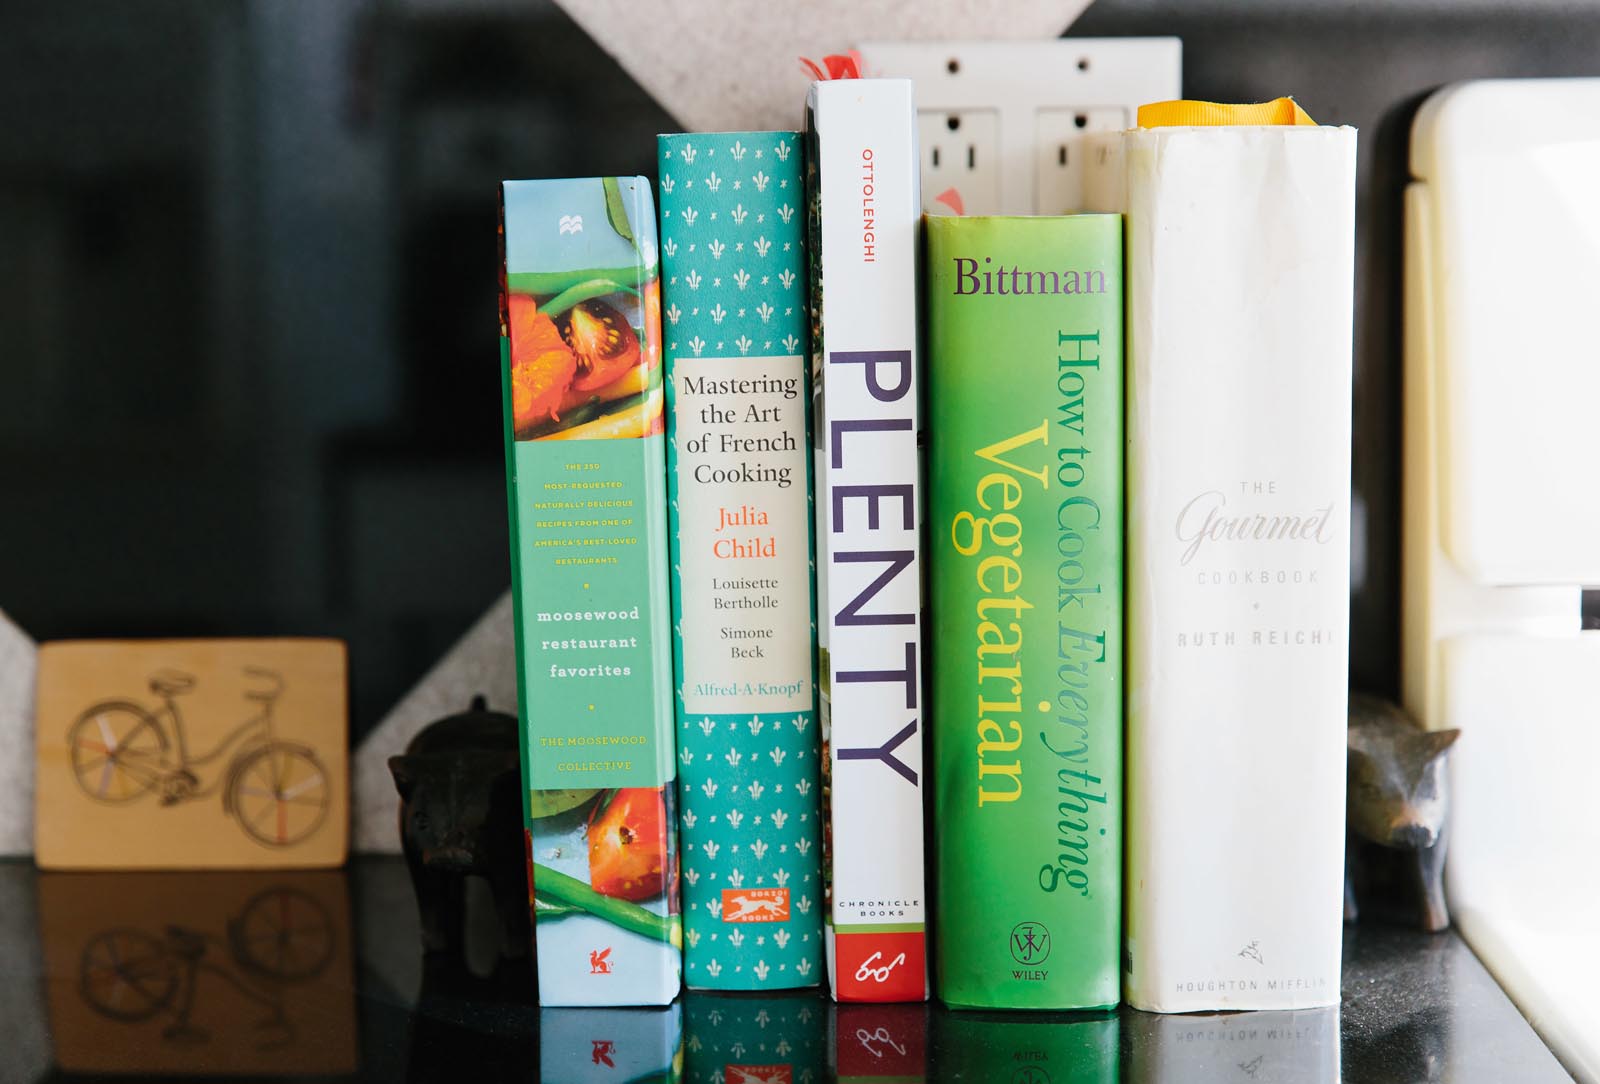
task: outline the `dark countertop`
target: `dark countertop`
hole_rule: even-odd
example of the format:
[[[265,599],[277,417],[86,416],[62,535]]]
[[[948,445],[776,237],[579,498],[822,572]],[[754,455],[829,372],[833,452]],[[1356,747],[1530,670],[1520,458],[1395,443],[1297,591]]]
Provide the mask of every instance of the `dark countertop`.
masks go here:
[[[686,1027],[685,1079],[723,1084],[757,1084],[747,1071],[791,1064],[790,1075],[767,1073],[765,1084],[808,1084],[834,1078],[830,1058],[850,1075],[1026,1084],[1273,1082],[1280,1084],[1398,1084],[1447,1080],[1457,1084],[1541,1084],[1571,1080],[1461,939],[1374,925],[1346,930],[1342,1006],[1336,1010],[1163,1017],[1132,1011],[1096,1016],[953,1013],[935,1006],[836,1006],[812,992],[762,998],[691,994],[672,1011],[544,1010],[545,1049],[526,964],[480,976],[465,964],[423,967],[406,870],[397,859],[359,859],[344,873],[46,874],[20,863],[0,863],[0,1081],[76,1080],[115,1075],[371,1080],[635,1080],[637,1066],[621,1054],[637,1039],[669,1051],[680,1026]],[[611,1047],[587,1036],[597,1028],[624,1037]],[[490,962],[491,948],[469,943],[469,960]]]

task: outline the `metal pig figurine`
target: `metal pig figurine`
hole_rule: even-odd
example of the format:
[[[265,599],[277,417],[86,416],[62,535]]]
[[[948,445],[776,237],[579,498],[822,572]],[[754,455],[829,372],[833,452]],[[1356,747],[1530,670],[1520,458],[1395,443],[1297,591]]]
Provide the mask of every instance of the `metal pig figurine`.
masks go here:
[[[1433,933],[1451,924],[1442,887],[1447,841],[1448,801],[1445,755],[1459,736],[1459,730],[1424,731],[1400,707],[1377,697],[1352,694],[1349,703],[1347,741],[1348,755],[1347,820],[1349,831],[1346,855],[1345,917],[1348,923],[1357,920],[1355,882],[1375,883],[1380,879],[1372,867],[1383,865],[1393,872],[1402,892],[1414,888],[1419,926]]]
[[[431,723],[411,740],[404,755],[391,757],[389,764],[401,797],[400,832],[420,913],[424,946],[429,953],[461,954],[464,936],[464,888],[467,875],[481,876],[488,881],[502,927],[501,956],[514,959],[528,954],[531,938],[516,717],[488,710],[480,695],[466,712]]]

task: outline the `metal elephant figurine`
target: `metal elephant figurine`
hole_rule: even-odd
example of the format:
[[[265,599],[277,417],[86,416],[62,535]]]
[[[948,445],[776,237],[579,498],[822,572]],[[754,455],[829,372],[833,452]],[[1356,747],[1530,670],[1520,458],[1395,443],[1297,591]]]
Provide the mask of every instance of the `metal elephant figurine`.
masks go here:
[[[531,937],[516,717],[488,710],[480,695],[466,712],[431,723],[411,741],[404,755],[390,757],[389,765],[401,797],[400,832],[420,912],[424,945],[428,952],[459,955],[463,946],[465,877],[478,875],[488,881],[502,927],[501,956],[514,959],[528,955]]]

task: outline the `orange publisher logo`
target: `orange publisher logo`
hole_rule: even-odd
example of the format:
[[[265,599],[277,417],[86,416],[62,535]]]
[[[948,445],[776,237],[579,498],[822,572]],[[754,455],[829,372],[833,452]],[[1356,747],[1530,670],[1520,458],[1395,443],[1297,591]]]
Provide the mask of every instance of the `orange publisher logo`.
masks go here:
[[[722,894],[722,919],[726,922],[784,922],[790,919],[789,889],[785,888],[752,888],[748,889],[723,889]]]

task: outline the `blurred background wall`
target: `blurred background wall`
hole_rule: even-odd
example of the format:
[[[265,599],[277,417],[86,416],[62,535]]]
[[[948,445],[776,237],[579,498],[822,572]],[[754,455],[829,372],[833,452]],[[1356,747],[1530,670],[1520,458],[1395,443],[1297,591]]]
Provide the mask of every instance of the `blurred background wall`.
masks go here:
[[[496,182],[507,177],[654,171],[654,133],[677,127],[551,0],[58,0],[0,5],[0,606],[35,637],[326,633],[351,641],[355,732],[362,733],[509,584],[495,320]],[[1179,34],[1187,95],[1241,101],[1294,93],[1317,120],[1361,127],[1356,327],[1352,684],[1392,694],[1398,685],[1400,199],[1410,118],[1422,96],[1445,81],[1503,75],[1600,75],[1600,3],[1187,3],[1099,0],[1070,31],[1082,35]],[[773,71],[804,89],[795,58],[780,55]],[[892,20],[862,30],[893,38]]]

